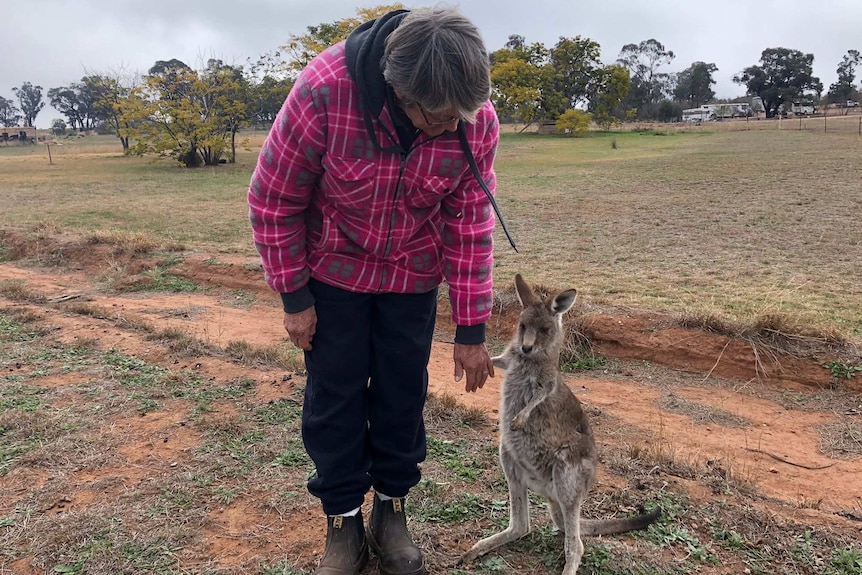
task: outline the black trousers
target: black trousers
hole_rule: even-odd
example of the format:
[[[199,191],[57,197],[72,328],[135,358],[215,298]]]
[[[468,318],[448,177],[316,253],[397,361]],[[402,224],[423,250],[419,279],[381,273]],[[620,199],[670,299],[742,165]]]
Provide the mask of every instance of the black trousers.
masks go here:
[[[426,442],[423,415],[428,379],[427,370],[436,315],[437,290],[421,294],[356,294],[312,279],[309,286],[314,297],[318,324],[312,340],[313,350],[304,354],[308,373],[302,417],[302,435],[305,448],[316,467],[316,474],[308,483],[309,493],[320,498],[326,515],[342,514],[360,506],[370,487],[391,497],[403,497],[420,479],[419,464],[426,458]]]

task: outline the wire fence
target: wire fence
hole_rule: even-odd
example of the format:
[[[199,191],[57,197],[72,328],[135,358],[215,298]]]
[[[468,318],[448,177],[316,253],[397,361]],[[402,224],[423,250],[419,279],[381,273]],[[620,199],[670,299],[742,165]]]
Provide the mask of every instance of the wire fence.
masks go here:
[[[652,128],[667,130],[670,125],[675,132],[680,130],[729,131],[770,130],[814,132],[862,137],[862,113],[854,109],[846,111],[838,109],[812,115],[769,118],[762,117],[740,118],[727,120],[703,122],[698,124],[686,123],[664,124],[653,124]]]

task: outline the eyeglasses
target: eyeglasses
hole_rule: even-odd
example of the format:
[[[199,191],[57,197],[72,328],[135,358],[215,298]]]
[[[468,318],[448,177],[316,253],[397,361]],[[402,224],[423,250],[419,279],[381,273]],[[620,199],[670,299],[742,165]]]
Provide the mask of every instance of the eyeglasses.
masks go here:
[[[426,111],[420,104],[416,103],[416,108],[417,106],[427,126],[437,126],[449,124],[459,120],[459,116],[450,116],[447,118],[441,120],[439,117],[430,116]]]

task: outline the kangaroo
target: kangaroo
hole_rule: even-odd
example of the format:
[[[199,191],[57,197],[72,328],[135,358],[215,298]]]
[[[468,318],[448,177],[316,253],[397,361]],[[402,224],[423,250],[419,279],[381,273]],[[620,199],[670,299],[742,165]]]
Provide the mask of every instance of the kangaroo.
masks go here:
[[[479,541],[459,559],[459,563],[470,561],[498,547],[516,540],[530,532],[528,488],[548,499],[554,525],[565,532],[565,567],[562,575],[576,575],[584,549],[581,536],[612,534],[644,528],[659,517],[660,510],[636,517],[604,520],[580,519],[581,505],[595,482],[598,460],[594,437],[587,417],[580,402],[567,386],[559,370],[559,360],[564,338],[562,315],[572,307],[576,298],[576,289],[565,290],[542,301],[518,274],[515,278],[516,291],[522,307],[517,331],[503,353],[492,359],[494,366],[506,370],[501,392],[499,457],[509,488],[510,520],[508,529]]]

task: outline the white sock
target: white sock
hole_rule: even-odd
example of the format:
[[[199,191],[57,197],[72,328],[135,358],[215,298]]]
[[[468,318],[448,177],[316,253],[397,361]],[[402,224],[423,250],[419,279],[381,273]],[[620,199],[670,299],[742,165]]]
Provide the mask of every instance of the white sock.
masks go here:
[[[340,514],[340,516],[349,517],[355,516],[359,512],[360,508],[358,507],[353,510],[346,513]],[[336,517],[339,515],[332,515],[329,517]]]

